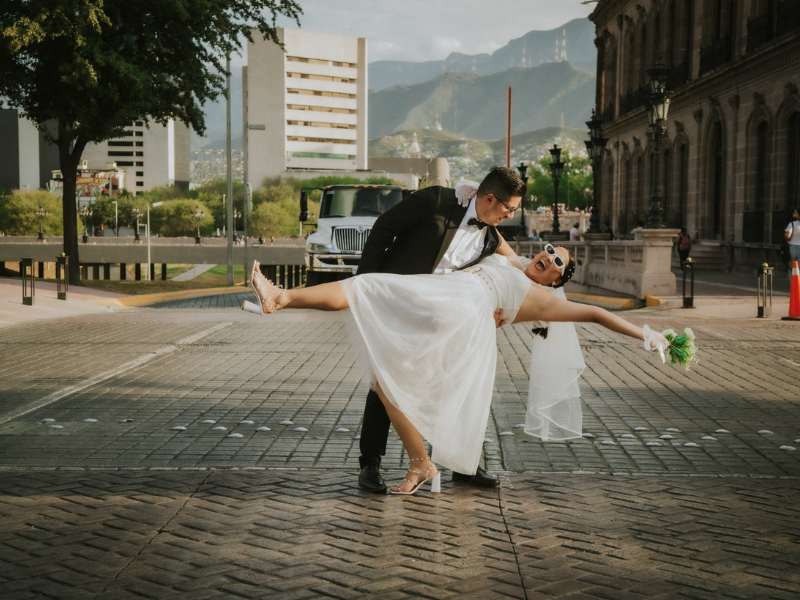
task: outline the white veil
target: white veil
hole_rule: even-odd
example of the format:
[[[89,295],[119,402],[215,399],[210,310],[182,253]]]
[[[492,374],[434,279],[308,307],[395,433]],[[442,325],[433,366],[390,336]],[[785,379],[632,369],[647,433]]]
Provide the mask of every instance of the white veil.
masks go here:
[[[547,324],[548,330],[547,338],[536,335],[531,350],[531,361],[529,369],[529,387],[526,420],[524,429],[527,434],[538,437],[545,441],[561,441],[582,437],[582,409],[579,385],[579,379],[585,367],[582,353],[574,324],[569,322],[553,322]],[[559,297],[567,299],[562,287],[553,291]]]

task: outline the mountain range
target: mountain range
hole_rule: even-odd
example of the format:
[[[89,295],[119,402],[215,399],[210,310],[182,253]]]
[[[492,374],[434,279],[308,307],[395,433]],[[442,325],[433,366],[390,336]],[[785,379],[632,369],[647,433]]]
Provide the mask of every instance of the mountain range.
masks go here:
[[[483,76],[472,74],[447,73],[427,82],[408,86],[397,86],[369,94],[369,136],[374,138],[407,129],[433,129],[454,132],[465,137],[481,139],[496,139],[505,135],[506,111],[506,86],[511,85],[513,92],[512,133],[523,133],[551,126],[582,127],[590,112],[595,93],[595,78],[584,71],[576,69],[568,62],[544,63],[534,68],[514,68],[501,72]]]
[[[577,68],[593,73],[595,69],[596,51],[594,44],[594,25],[587,19],[575,19],[555,29],[531,31],[520,37],[512,40],[491,54],[475,54],[453,53],[443,60],[419,62],[397,61],[375,61],[369,64],[369,89],[376,91],[399,85],[408,86],[431,80],[447,73],[471,73],[477,75],[488,75],[514,68],[530,68],[546,63],[567,60]],[[565,43],[563,54],[556,55],[556,45],[563,39]]]

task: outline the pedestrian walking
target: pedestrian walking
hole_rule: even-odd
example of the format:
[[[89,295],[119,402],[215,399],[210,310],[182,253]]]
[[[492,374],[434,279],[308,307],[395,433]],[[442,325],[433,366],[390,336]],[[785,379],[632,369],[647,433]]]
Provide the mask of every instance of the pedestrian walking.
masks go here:
[[[792,212],[791,219],[784,231],[784,239],[787,246],[787,251],[789,274],[791,279],[791,269],[793,261],[800,260],[800,209],[795,208]]]
[[[678,238],[677,246],[681,267],[682,269],[687,260],[691,251],[692,245],[692,241],[691,237],[687,232],[684,226],[680,231]]]

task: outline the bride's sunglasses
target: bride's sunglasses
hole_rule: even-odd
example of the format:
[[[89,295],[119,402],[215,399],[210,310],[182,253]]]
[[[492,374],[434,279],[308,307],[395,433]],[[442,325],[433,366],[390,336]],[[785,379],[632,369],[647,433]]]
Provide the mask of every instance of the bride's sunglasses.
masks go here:
[[[544,249],[552,263],[563,273],[566,265],[563,259],[556,251],[555,247],[551,244],[547,243],[549,244],[545,244]]]

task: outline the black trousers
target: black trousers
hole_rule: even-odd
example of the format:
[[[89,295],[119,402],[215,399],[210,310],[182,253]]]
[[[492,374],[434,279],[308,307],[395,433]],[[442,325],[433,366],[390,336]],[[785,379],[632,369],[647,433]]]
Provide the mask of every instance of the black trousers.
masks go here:
[[[370,390],[366,400],[360,439],[360,464],[362,468],[368,464],[379,464],[386,451],[387,440],[391,423],[385,408],[377,394],[374,390]]]

